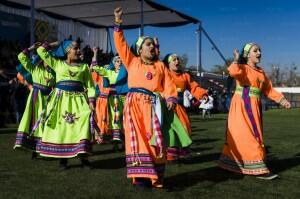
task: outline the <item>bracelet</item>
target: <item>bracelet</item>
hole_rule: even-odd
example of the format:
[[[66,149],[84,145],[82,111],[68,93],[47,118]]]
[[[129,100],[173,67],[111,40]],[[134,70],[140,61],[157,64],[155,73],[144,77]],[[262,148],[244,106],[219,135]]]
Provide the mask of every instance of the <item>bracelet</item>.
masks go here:
[[[287,101],[285,97],[282,97],[279,102],[279,104],[282,106],[285,104],[283,103]]]
[[[121,20],[123,19],[115,18],[115,23],[118,24],[122,24],[123,21]]]

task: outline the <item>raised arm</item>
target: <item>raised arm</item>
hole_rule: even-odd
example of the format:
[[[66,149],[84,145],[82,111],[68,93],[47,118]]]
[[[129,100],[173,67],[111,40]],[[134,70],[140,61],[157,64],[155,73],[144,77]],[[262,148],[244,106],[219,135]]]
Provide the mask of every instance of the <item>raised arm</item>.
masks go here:
[[[227,69],[229,71],[229,75],[235,79],[240,80],[242,80],[243,76],[245,76],[245,66],[243,64],[239,64],[238,62],[239,58],[239,51],[236,49],[234,49],[234,61],[232,63]]]
[[[130,62],[135,58],[134,54],[131,52],[130,48],[125,39],[123,31],[121,27],[122,21],[122,15],[123,13],[122,8],[119,7],[114,10],[115,19],[114,32],[114,42],[116,50],[118,53],[122,61],[126,68],[127,70],[130,65]]]
[[[93,47],[93,56],[91,66],[91,71],[93,71],[100,75],[100,76],[107,77],[111,75],[112,71],[107,69],[103,67],[98,65],[98,62],[97,57],[99,48],[97,47]]]
[[[207,93],[207,91],[205,89],[201,88],[199,84],[193,79],[191,77],[188,73],[183,74],[186,75],[186,78],[188,82],[188,89],[193,96],[198,100],[200,100],[203,96],[203,95]]]
[[[18,58],[21,64],[28,72],[32,74],[35,68],[35,65],[31,63],[31,59],[29,57],[29,52],[36,49],[37,48],[42,44],[38,42],[37,42],[31,46],[30,47],[25,49],[20,53],[18,54]]]
[[[44,42],[43,45],[38,48],[37,47],[37,52],[38,54],[45,63],[49,66],[55,71],[57,66],[60,61],[61,60],[57,59],[51,55],[48,51],[48,49],[52,46],[54,46],[58,44],[58,42],[54,42],[49,44],[46,42]]]

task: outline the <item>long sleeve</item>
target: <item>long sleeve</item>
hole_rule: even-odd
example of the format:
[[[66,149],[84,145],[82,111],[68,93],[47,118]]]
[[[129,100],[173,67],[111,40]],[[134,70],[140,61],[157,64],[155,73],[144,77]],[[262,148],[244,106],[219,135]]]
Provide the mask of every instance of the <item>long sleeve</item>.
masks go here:
[[[240,81],[241,80],[243,79],[243,76],[245,76],[245,65],[241,64],[236,64],[234,63],[230,65],[227,69],[229,72],[230,76]]]
[[[114,42],[116,50],[118,53],[121,59],[127,70],[130,66],[131,61],[135,58],[136,58],[132,52],[131,52],[130,48],[125,40],[123,31],[122,31],[120,27],[118,26],[119,27],[115,27],[114,32]]]
[[[30,58],[23,52],[22,52],[18,54],[18,58],[23,67],[30,73],[32,74],[35,68],[35,67],[31,62]]]
[[[90,72],[88,67],[86,64],[86,67],[84,71],[84,83],[87,90],[87,93],[89,100],[95,100],[95,88],[91,73]]]
[[[100,76],[105,77],[109,80],[110,84],[114,84],[116,83],[117,75],[115,71],[108,69],[97,65],[92,67],[94,71],[98,73]]]
[[[49,66],[55,71],[56,71],[58,65],[60,65],[57,63],[61,62],[61,61],[55,58],[48,52],[46,48],[47,48],[46,44],[44,44],[38,48],[37,51],[38,54],[45,63]]]
[[[272,100],[273,100],[278,103],[279,103],[284,96],[283,95],[283,94],[277,91],[273,88],[272,83],[267,77],[265,77],[265,81],[263,87],[262,86],[262,91],[264,95]]]
[[[164,87],[163,96],[166,98],[167,102],[170,101],[177,103],[177,97],[178,99],[177,93],[176,86],[170,74],[168,69],[165,66],[164,68],[164,74],[163,89]]]
[[[188,85],[188,90],[190,90],[191,94],[198,100],[200,100],[205,93],[206,95],[207,91],[205,89],[201,88],[199,84],[195,81],[193,80],[189,74],[185,74],[187,78],[188,83],[187,87]]]

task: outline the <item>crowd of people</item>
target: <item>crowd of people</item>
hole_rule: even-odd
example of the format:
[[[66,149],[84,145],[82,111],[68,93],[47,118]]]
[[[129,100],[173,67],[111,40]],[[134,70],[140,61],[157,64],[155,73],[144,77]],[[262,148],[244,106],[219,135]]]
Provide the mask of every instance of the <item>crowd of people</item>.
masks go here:
[[[80,41],[65,40],[61,42],[38,42],[18,53],[18,58],[25,72],[19,71],[18,82],[22,82],[30,90],[23,115],[18,130],[14,149],[25,148],[32,150],[32,159],[38,156],[59,159],[59,168],[63,170],[68,168],[68,159],[78,157],[83,167],[92,168],[92,164],[88,158],[92,153],[93,144],[101,144],[107,142],[113,143],[114,148],[118,150],[125,150],[127,177],[131,179],[134,186],[142,186],[158,188],[162,188],[164,184],[163,179],[166,161],[176,163],[179,159],[188,157],[192,140],[192,130],[186,108],[191,106],[191,101],[202,102],[197,104],[202,110],[202,118],[210,117],[210,112],[214,106],[214,92],[202,87],[184,70],[176,53],[168,53],[163,60],[159,60],[160,50],[158,39],[147,36],[139,37],[131,48],[127,43],[122,29],[123,17],[122,8],[116,8],[114,12],[114,43],[118,56],[114,56],[109,65],[104,65],[99,58],[99,51],[97,47],[84,49],[91,55],[83,54],[80,49]],[[272,179],[278,176],[269,171],[265,163],[266,158],[263,140],[261,105],[260,95],[263,94],[286,108],[290,108],[290,104],[282,94],[273,89],[270,81],[266,76],[262,68],[258,66],[261,56],[260,45],[248,42],[243,48],[242,52],[234,51],[234,61],[228,68],[230,75],[236,82],[236,88],[231,101],[226,129],[226,141],[219,162],[220,167],[227,170],[248,175],[253,175],[263,179]],[[29,55],[30,52],[36,52],[37,56],[32,60]],[[221,102],[226,104],[226,99]]]

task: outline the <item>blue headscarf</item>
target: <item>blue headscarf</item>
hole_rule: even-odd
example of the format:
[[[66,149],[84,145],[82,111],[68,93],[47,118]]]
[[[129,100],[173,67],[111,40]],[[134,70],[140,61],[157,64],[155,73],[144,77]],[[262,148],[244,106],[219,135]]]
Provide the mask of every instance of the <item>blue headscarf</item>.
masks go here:
[[[61,42],[57,49],[53,52],[53,56],[58,57],[56,58],[61,58],[65,57],[67,53],[70,49],[72,46],[72,42],[74,41],[70,40],[65,40]]]
[[[32,84],[33,84],[32,75],[24,68],[22,64],[20,64],[16,66],[16,69],[18,73],[20,73],[27,82],[27,83]]]

